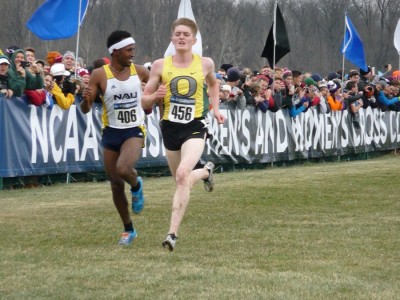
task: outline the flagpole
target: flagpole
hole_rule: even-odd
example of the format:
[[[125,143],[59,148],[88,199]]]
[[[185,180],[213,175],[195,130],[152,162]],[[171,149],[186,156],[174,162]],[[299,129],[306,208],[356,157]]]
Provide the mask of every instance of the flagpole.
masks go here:
[[[80,30],[80,20],[82,4],[82,0],[79,0],[78,18],[78,27],[77,34],[76,51],[75,68],[75,79],[77,76],[77,65],[79,54],[79,48]]]
[[[344,82],[344,76],[345,60],[345,53],[342,53],[342,78],[341,76],[342,80],[342,88],[343,90]],[[346,34],[346,16],[347,12],[345,13],[344,28],[344,35],[343,35],[345,38]]]
[[[273,32],[274,45],[273,50],[273,58],[272,75],[272,82],[274,82],[275,70],[276,44],[276,23],[277,5],[277,1],[275,1],[274,8],[274,15]],[[274,86],[273,84],[271,89],[273,97],[275,95]]]

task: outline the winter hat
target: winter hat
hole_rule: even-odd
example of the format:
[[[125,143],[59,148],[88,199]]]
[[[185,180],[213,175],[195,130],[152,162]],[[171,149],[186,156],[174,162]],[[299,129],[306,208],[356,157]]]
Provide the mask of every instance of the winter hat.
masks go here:
[[[81,77],[86,76],[84,75],[89,75],[90,77],[90,74],[88,70],[84,68],[80,68],[78,71],[78,75]]]
[[[50,51],[49,53],[48,51],[47,57],[46,59],[48,64],[51,66],[56,62],[56,58],[59,57],[63,58],[62,57],[62,56],[59,52],[55,51]]]
[[[319,89],[326,88],[328,88],[327,82],[325,80],[321,80],[323,81],[320,81],[319,85]]]
[[[308,86],[314,85],[314,86],[318,87],[316,82],[315,82],[313,78],[309,77],[308,77],[304,79],[304,83]]]
[[[359,72],[361,76],[365,76],[369,73],[371,72],[371,68],[369,65],[367,68],[367,71],[365,71],[360,68],[360,72]]]
[[[11,58],[13,53],[17,50],[21,48],[20,47],[13,45],[14,46],[9,46],[5,51],[8,57]]]
[[[216,78],[220,80],[223,80],[222,75],[219,73],[215,73]]]
[[[66,51],[62,57],[62,61],[63,60],[67,57],[72,57],[74,61],[75,59],[75,55],[74,53],[70,51]]]
[[[283,74],[283,79],[286,79],[288,77],[293,77],[293,75],[291,71],[290,70],[286,70]]]
[[[387,82],[384,80],[379,80],[378,83],[379,84],[383,87],[381,88],[385,88],[387,86]]]
[[[271,78],[270,77],[263,74],[259,74],[258,76],[257,74],[257,79],[261,79],[269,83],[271,82]]]
[[[5,63],[9,65],[10,65],[10,63],[8,57],[4,55],[0,55],[0,64],[4,64]]]
[[[231,90],[231,86],[229,85],[222,85],[222,91],[228,91],[230,94]]]
[[[64,64],[60,63],[56,63],[51,67],[50,72],[52,76],[69,76],[70,74],[70,72],[65,70],[65,68]]]
[[[393,80],[396,80],[400,81],[400,70],[395,70],[394,72],[393,70],[392,76]]]
[[[239,80],[240,78],[240,73],[239,69],[235,67],[231,67],[227,72],[227,81],[230,82],[234,82]]]
[[[315,73],[310,77],[316,82],[318,82],[322,80],[323,79],[319,74]]]
[[[328,80],[327,86],[330,93],[335,93],[339,88],[338,86],[334,81],[330,80],[329,82]]]
[[[327,77],[328,81],[338,78],[338,74],[336,72],[332,72],[330,73],[329,73]]]
[[[233,68],[233,65],[229,64],[222,64],[220,68],[221,69],[225,70],[226,73],[232,66]]]

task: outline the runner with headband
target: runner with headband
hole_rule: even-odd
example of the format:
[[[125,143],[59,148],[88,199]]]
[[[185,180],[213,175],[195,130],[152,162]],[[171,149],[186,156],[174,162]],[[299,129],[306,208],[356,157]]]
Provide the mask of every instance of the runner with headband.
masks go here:
[[[136,172],[135,165],[141,154],[146,132],[144,124],[145,114],[141,105],[142,83],[146,83],[149,77],[149,71],[146,67],[134,64],[135,42],[130,33],[125,31],[115,31],[108,36],[107,47],[111,57],[111,63],[94,70],[90,77],[88,87],[83,90],[83,99],[81,107],[83,113],[89,113],[98,92],[102,95],[103,107],[103,116],[102,143],[104,150],[104,162],[105,170],[110,180],[113,200],[114,204],[123,223],[124,229],[118,244],[129,246],[137,235],[129,211],[129,204],[125,192],[125,182],[129,185],[132,198],[132,209],[135,214],[139,214],[144,208],[143,182]]]

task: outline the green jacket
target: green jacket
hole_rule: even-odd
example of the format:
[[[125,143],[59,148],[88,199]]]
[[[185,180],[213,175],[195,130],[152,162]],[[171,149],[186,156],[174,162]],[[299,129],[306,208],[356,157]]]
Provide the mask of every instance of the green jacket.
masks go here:
[[[23,53],[26,60],[25,52],[21,49],[17,49],[12,55],[10,59],[10,67],[8,72],[10,89],[14,90],[14,96],[18,97],[22,96],[25,89],[35,90],[36,89],[42,89],[44,86],[44,82],[43,78],[40,74],[32,75],[26,67],[25,70],[26,75],[27,76],[23,77],[17,72],[15,62],[15,56],[19,53]]]

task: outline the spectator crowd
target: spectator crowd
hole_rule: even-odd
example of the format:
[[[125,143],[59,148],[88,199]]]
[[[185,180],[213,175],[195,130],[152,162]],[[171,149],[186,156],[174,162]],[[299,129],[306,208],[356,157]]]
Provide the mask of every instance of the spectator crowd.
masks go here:
[[[237,109],[248,109],[252,107],[264,113],[268,111],[275,112],[281,109],[287,109],[290,116],[294,118],[310,109],[314,109],[323,114],[333,111],[348,110],[351,115],[354,127],[359,127],[359,110],[370,107],[374,109],[400,111],[400,71],[392,69],[390,64],[386,65],[384,72],[376,72],[374,67],[368,67],[368,70],[354,69],[344,73],[342,70],[331,72],[322,77],[320,74],[279,67],[272,68],[267,65],[263,66],[258,70],[226,64],[222,64],[215,74],[220,86],[220,102],[229,107]],[[22,48],[15,46],[9,46],[4,52],[0,50],[0,89],[2,101],[16,97],[24,97],[28,103],[37,106],[43,106],[49,109],[56,105],[65,110],[69,109],[74,102],[81,97],[82,91],[88,84],[90,76],[92,70],[109,63],[109,59],[105,57],[93,61],[91,65],[87,66],[82,58],[78,57],[71,51],[67,51],[63,54],[57,51],[48,51],[46,59],[37,59],[35,49],[31,47]],[[145,63],[145,67],[151,68],[151,63]],[[96,101],[101,101],[100,94]]]

